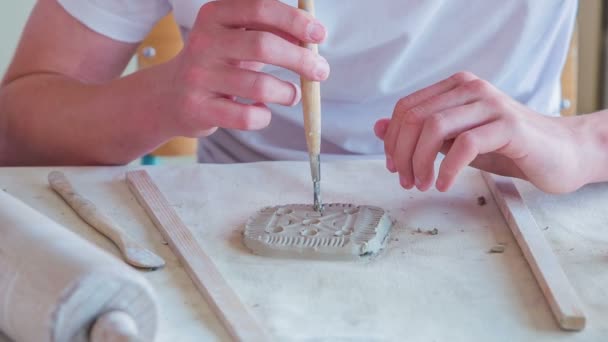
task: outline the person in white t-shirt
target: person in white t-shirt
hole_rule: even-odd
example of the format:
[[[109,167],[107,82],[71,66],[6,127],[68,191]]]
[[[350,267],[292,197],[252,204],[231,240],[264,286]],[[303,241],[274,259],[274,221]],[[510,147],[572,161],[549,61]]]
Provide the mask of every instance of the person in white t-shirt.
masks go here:
[[[125,164],[175,136],[200,137],[199,161],[220,163],[268,160],[307,160],[300,108],[294,107],[300,101],[299,75],[323,82],[323,160],[350,158],[386,158],[388,171],[398,172],[402,187],[426,190],[434,185],[441,191],[447,190],[466,165],[528,180],[544,191],[557,193],[573,191],[586,183],[608,181],[608,115],[603,112],[568,118],[555,117],[560,108],[560,76],[576,16],[577,0],[437,0],[317,1],[317,19],[296,8],[296,1],[258,0],[47,0],[37,2],[0,89],[0,163],[5,165],[78,164]],[[140,42],[159,19],[172,10],[185,38],[185,49],[171,61],[121,78],[121,73]],[[302,41],[320,43],[320,57],[297,44]],[[438,153],[447,153],[436,176],[432,167]]]

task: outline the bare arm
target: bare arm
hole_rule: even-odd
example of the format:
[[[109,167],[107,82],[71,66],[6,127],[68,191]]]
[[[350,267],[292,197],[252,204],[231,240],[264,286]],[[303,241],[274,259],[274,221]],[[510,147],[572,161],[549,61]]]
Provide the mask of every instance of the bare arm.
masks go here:
[[[578,147],[582,167],[588,171],[583,173],[585,178],[585,184],[604,182],[608,182],[608,109],[593,113],[569,118],[576,135],[580,137],[581,144]]]
[[[254,67],[266,63],[287,68],[314,80],[325,80],[330,68],[325,60],[298,46],[297,41],[320,42],[325,38],[324,28],[306,13],[275,0],[256,0],[246,1],[224,0],[210,3],[202,7],[184,50],[174,60],[123,78],[118,78],[136,48],[135,44],[117,42],[90,30],[68,14],[55,0],[37,2],[26,26],[14,59],[0,86],[0,165],[81,164],[124,164],[144,154],[170,138],[177,135],[194,136],[208,135],[217,127],[241,129],[258,129],[268,125],[270,112],[264,103],[292,105],[299,101],[299,88],[292,84],[260,72]],[[253,106],[232,101],[236,97],[253,100]]]
[[[143,152],[151,149],[169,137],[151,118],[159,117],[155,113],[159,110],[151,99],[159,92],[149,74],[143,72],[123,79],[118,78],[134,52],[136,45],[118,42],[91,31],[68,14],[54,1],[38,1],[27,24],[13,61],[4,78],[0,90],[0,164],[8,165],[55,164],[115,164],[128,162]]]

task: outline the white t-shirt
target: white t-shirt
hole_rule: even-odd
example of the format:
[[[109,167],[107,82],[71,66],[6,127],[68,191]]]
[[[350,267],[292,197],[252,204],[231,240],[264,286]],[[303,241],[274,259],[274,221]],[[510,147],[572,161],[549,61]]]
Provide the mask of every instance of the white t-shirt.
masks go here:
[[[373,124],[377,119],[390,116],[398,99],[459,71],[468,70],[487,80],[517,100],[542,113],[555,114],[559,112],[561,94],[560,78],[574,24],[578,2],[574,0],[355,0],[323,0],[316,3],[317,17],[326,25],[329,35],[319,51],[331,65],[331,77],[322,84],[322,151],[324,160],[335,158],[350,158],[363,155],[367,158],[383,155],[383,144],[373,135]],[[209,137],[200,140],[199,157],[203,162],[246,162],[264,160],[307,160],[307,154],[300,106],[292,108],[272,105],[273,117],[270,127],[260,131],[246,132],[231,130],[221,130]],[[203,0],[58,0],[67,11],[91,29],[119,41],[134,42],[142,40],[158,19],[172,10],[184,34],[191,28]],[[300,78],[292,72],[269,65],[264,71],[297,83]],[[297,0],[286,0],[289,5],[297,6]]]

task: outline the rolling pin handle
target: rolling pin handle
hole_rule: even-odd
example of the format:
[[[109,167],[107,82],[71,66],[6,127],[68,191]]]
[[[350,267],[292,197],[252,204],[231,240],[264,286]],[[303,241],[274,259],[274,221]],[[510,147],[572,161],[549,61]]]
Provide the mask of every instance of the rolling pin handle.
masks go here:
[[[142,341],[139,336],[137,325],[134,319],[126,313],[122,311],[112,311],[104,314],[97,318],[91,329],[90,336],[90,342],[137,342]]]

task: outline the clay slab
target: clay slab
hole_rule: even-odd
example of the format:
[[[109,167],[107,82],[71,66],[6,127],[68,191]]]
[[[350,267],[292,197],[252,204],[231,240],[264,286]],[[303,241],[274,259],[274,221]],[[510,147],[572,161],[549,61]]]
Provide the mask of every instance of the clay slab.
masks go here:
[[[383,209],[371,206],[357,206],[350,204],[326,204],[323,215],[315,211],[312,205],[297,204],[263,208],[251,217],[246,224],[243,236],[244,244],[255,254],[274,257],[292,257],[312,259],[352,260],[378,254],[384,246],[392,226],[392,222],[387,212]]]

